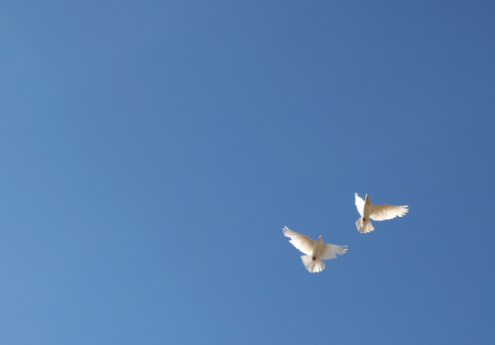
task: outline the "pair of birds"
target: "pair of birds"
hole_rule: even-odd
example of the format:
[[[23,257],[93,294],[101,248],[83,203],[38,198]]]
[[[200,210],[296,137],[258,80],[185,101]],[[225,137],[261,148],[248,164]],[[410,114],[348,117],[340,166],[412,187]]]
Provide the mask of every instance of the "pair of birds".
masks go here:
[[[304,235],[295,232],[284,226],[283,231],[285,236],[290,238],[290,242],[305,255],[301,256],[304,265],[309,272],[314,273],[322,271],[325,267],[323,260],[328,260],[336,258],[337,254],[343,255],[347,250],[347,246],[336,245],[328,243],[324,243],[321,235],[316,241]],[[374,227],[371,223],[370,218],[377,221],[386,220],[404,216],[408,211],[408,206],[400,206],[384,204],[377,205],[371,203],[368,193],[364,200],[355,192],[355,204],[361,217],[356,222],[356,226],[359,232],[366,233],[373,231]]]

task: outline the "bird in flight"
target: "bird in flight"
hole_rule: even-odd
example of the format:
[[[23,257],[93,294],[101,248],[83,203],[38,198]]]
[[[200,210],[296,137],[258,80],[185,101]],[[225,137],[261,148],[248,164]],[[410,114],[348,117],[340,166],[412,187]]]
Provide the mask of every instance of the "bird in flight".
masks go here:
[[[367,233],[372,231],[375,229],[371,223],[370,218],[377,221],[387,220],[392,219],[396,217],[401,217],[405,215],[408,211],[408,206],[399,206],[384,204],[376,205],[371,203],[371,202],[367,193],[364,201],[356,192],[355,194],[355,204],[359,213],[362,216],[356,221],[356,225],[359,232],[363,233]]]
[[[290,242],[305,255],[301,256],[304,265],[309,272],[314,273],[322,271],[325,267],[323,260],[328,260],[336,258],[337,254],[343,255],[347,250],[347,246],[343,246],[331,244],[325,244],[320,236],[316,241],[306,236],[293,231],[286,227],[284,227],[283,232],[285,236],[290,238]]]

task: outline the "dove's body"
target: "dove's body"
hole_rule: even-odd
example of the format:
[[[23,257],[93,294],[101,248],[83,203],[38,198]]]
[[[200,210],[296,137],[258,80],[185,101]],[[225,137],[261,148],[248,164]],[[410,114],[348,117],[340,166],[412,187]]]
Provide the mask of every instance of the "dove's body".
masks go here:
[[[399,206],[383,204],[379,205],[372,204],[367,193],[364,201],[356,192],[355,195],[355,202],[357,209],[361,216],[356,222],[357,229],[362,233],[367,233],[375,230],[370,220],[372,219],[378,221],[392,219],[396,217],[401,217],[408,212],[408,206]]]
[[[315,241],[304,235],[295,232],[285,227],[283,230],[285,236],[291,238],[290,242],[298,249],[306,255],[301,256],[303,263],[310,273],[314,273],[322,271],[325,267],[323,260],[327,260],[335,258],[337,254],[343,255],[347,250],[346,246],[342,246],[324,243],[321,236]]]

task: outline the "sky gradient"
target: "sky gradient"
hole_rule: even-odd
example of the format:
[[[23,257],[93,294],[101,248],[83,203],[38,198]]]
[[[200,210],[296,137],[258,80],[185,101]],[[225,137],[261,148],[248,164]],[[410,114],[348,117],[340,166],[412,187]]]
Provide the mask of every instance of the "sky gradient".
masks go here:
[[[374,1],[197,2],[31,1],[5,4],[0,14],[1,69],[0,144],[0,344],[36,344],[319,344],[492,344],[495,333],[494,263],[492,219],[495,169],[495,77],[494,4],[488,1]],[[313,275],[305,270],[298,252],[281,233],[284,226],[314,238],[349,247],[346,254],[328,262],[324,271]],[[355,193],[370,194],[372,202],[410,206],[407,216],[374,224],[375,232],[360,235],[353,223],[360,217],[353,202]]]

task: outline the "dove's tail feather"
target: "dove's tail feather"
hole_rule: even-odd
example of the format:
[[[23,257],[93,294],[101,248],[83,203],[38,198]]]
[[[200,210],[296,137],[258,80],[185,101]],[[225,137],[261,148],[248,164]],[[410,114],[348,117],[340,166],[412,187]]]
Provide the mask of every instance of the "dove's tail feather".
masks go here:
[[[316,273],[322,271],[325,267],[325,265],[323,261],[319,258],[312,259],[315,258],[311,255],[302,255],[301,258],[307,270],[312,273]]]
[[[366,233],[370,232],[374,230],[374,228],[369,218],[364,221],[362,217],[360,217],[356,222],[356,224],[358,231],[362,233]]]

